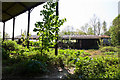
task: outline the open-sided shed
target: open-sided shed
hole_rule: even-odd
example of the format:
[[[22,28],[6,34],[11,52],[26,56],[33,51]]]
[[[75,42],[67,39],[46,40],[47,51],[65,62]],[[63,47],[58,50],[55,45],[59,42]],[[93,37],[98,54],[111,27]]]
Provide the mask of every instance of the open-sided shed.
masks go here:
[[[11,19],[13,19],[13,27],[12,26],[9,28],[13,28],[12,41],[13,39],[14,41],[14,35],[15,21],[15,17],[16,17],[21,14],[27,11],[28,11],[28,22],[27,33],[27,37],[29,33],[30,21],[30,13],[33,8],[44,3],[45,2],[2,2],[2,22],[4,23],[3,28],[3,42],[5,39],[5,22]]]
[[[42,2],[2,2],[2,18],[0,18],[0,22],[1,20],[4,24],[3,25],[3,42],[5,39],[5,22],[11,19],[13,19],[13,26],[10,26],[10,28],[13,28],[12,40],[14,40],[14,32],[15,28],[14,30],[15,26],[15,17],[27,11],[28,11],[28,19],[27,34],[27,38],[30,38],[28,37],[29,35],[30,21],[30,13],[33,8],[46,2],[48,0],[42,0]],[[58,3],[57,1],[56,12],[57,17],[58,15]],[[55,48],[56,50],[55,49],[56,53],[57,55],[57,44]],[[29,48],[29,40],[28,43],[27,47]],[[57,31],[56,33],[58,33]]]
[[[99,46],[98,45],[100,41],[100,39],[110,39],[110,37],[109,36],[105,36],[104,34],[104,36],[94,35],[65,35],[61,37],[62,41],[63,42],[60,42],[59,46],[62,46],[64,48],[65,47],[66,49],[69,45],[69,48],[78,49],[95,49],[96,47],[96,50]],[[66,42],[63,40],[68,40]]]

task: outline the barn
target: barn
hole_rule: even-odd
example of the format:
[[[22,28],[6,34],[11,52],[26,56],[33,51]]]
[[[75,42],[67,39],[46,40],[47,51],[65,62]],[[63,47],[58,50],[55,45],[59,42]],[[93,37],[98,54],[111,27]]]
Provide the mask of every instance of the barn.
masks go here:
[[[100,35],[102,36],[96,35],[63,35],[65,36],[61,36],[59,39],[59,45],[58,43],[59,48],[64,48],[79,49],[98,49],[99,47],[98,43],[99,44],[100,44],[100,40],[104,40],[103,41],[105,45],[110,45],[109,41],[110,37],[105,35]]]

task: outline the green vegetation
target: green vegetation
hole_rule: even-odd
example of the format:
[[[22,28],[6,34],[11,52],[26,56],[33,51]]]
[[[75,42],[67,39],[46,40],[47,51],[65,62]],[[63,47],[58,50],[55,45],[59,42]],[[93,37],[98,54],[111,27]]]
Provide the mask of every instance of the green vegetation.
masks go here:
[[[106,28],[107,25],[105,21],[104,20],[102,28],[104,33],[105,34],[107,30],[107,26]]]
[[[83,79],[85,80],[92,79],[96,80],[95,79],[103,80],[105,79],[109,80],[107,79],[119,80],[120,78],[120,71],[118,67],[119,63],[119,62],[118,58],[114,57],[104,57],[92,58],[92,59],[88,57],[82,58],[84,57],[80,57],[78,61],[77,63],[76,61],[76,67],[75,72],[77,80],[78,79]]]
[[[110,26],[110,31],[111,41],[114,46],[120,45],[120,15],[118,15],[113,21],[113,23],[111,27]]]
[[[112,80],[120,80],[119,53],[120,53],[119,38],[119,24],[117,21],[117,17],[113,22],[113,26],[115,27],[111,27],[111,38],[114,43],[112,43],[112,44],[117,47],[109,46],[100,46],[100,50],[84,50],[62,49],[58,49],[58,55],[54,55],[56,49],[50,48],[54,43],[54,42],[58,36],[55,32],[59,31],[59,27],[67,20],[65,19],[59,20],[59,16],[54,15],[56,4],[57,3],[48,2],[47,5],[43,5],[44,10],[41,11],[41,15],[45,16],[44,17],[42,22],[36,22],[34,31],[37,32],[37,35],[40,36],[38,42],[30,42],[31,45],[28,49],[26,46],[22,45],[17,44],[16,41],[7,40],[3,42],[2,43],[2,60],[3,66],[4,66],[2,70],[3,72],[3,78],[20,77],[34,77],[39,76],[39,77],[46,74],[52,74],[53,70],[56,70],[56,68],[60,67],[63,69],[67,68],[70,69],[71,67],[75,69],[72,74],[68,74],[66,79],[64,80],[98,80]],[[99,21],[100,20],[96,21],[96,18],[92,18],[95,23],[91,24],[94,29],[94,32],[91,27],[87,28],[89,29],[89,34],[100,34],[100,28],[101,26]],[[104,21],[103,25],[104,33],[106,32],[106,24]],[[28,40],[26,41],[24,37],[23,38],[23,44],[25,44],[25,45]],[[79,34],[87,34],[84,32],[78,31]],[[97,28],[98,32],[95,32]],[[98,55],[96,56],[93,55]]]
[[[59,53],[58,54],[60,55],[55,56],[54,53],[54,49],[49,49],[49,53],[47,50],[41,57],[41,52],[39,52],[39,48],[35,47],[31,47],[28,49],[24,47],[22,47],[19,45],[14,41],[5,41],[4,43],[3,41],[3,46],[5,46],[1,49],[3,49],[3,55],[1,55],[5,58],[3,58],[3,62],[4,66],[8,66],[4,68],[3,71],[4,74],[11,74],[11,76],[17,75],[21,76],[25,75],[24,76],[32,75],[34,76],[36,74],[44,73],[49,72],[49,66],[58,66],[62,67],[67,66],[72,66],[70,65],[74,66],[73,64],[77,59],[77,57],[82,56],[86,56],[91,54],[85,52],[82,50],[68,50],[70,49],[65,50],[59,49]],[[17,44],[18,48],[15,48]],[[24,75],[19,75],[22,74]],[[12,47],[11,45],[12,43]]]
[[[100,48],[101,52],[118,52],[119,50],[117,47],[108,46]]]
[[[42,44],[38,46],[41,48],[41,52],[42,54],[44,50],[48,50],[50,46],[57,44],[53,41],[59,36],[57,35],[59,34],[55,33],[59,31],[59,28],[62,24],[63,26],[63,23],[67,20],[65,19],[61,19],[61,21],[57,15],[55,15],[56,9],[56,7],[57,3],[49,2],[47,2],[47,4],[43,6],[43,10],[39,12],[41,12],[41,14],[39,15],[44,16],[43,19],[43,21],[39,22],[38,21],[35,25],[35,27],[33,31],[37,32],[37,34],[39,37],[39,44]]]
[[[2,44],[2,46],[7,52],[7,50],[12,51],[21,49],[22,46],[18,45],[15,41],[7,40],[8,41],[4,41]]]
[[[28,49],[17,44],[16,43],[15,41],[7,41],[3,42],[6,47],[1,48],[4,50],[3,53],[6,54],[7,58],[3,58],[3,66],[6,66],[4,67],[3,68],[3,76],[19,76],[23,77],[25,76],[29,76],[33,77],[37,75],[41,76],[47,73],[49,73],[56,67],[62,67],[60,68],[69,67],[67,68],[74,67],[75,69],[74,74],[68,75],[67,79],[92,79],[90,78],[99,79],[114,79],[119,80],[120,78],[119,72],[120,74],[119,67],[119,59],[117,55],[112,55],[112,56],[109,54],[116,54],[116,53],[118,50],[118,48],[114,47],[109,47],[111,46],[101,48],[100,50],[105,53],[102,55],[104,56],[94,57],[90,58],[89,56],[91,56],[91,53],[85,52],[84,50],[80,50],[66,49],[65,50],[61,49],[58,50],[58,54],[56,57],[54,53],[55,51],[55,50],[51,48],[49,48],[49,51],[45,51],[45,52],[41,57],[41,52],[40,52],[38,47],[31,47]],[[15,44],[9,48],[7,47],[11,44]],[[19,46],[19,49],[14,47],[17,46],[15,45]],[[94,50],[90,50],[91,52],[96,51]],[[7,43],[10,42],[9,44]]]

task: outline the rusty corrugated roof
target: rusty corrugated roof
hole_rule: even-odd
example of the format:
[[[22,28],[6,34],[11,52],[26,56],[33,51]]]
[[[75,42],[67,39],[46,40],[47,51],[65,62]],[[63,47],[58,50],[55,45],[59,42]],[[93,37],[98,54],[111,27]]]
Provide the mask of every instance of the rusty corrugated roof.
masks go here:
[[[38,39],[40,37],[36,35],[31,35],[29,38],[33,39],[31,38],[35,39]],[[22,37],[22,35],[19,35],[14,38],[16,38],[21,39]],[[28,36],[24,37],[27,38],[27,37]]]
[[[93,39],[106,38],[111,38],[109,36],[103,35],[98,36],[100,35],[65,35],[60,37],[63,39]],[[32,35],[28,38],[38,39],[39,37],[40,36],[34,35]],[[21,38],[23,36],[19,35],[14,38]]]
[[[104,36],[94,35],[65,35],[60,38],[65,39],[94,39],[105,38],[109,38],[109,36],[105,36],[104,34]]]

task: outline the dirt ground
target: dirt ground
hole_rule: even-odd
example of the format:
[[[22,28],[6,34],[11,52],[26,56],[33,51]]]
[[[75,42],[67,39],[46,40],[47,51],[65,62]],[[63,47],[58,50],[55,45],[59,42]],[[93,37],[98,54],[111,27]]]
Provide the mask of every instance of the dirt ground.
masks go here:
[[[100,50],[83,50],[86,52],[91,54],[92,55],[88,57],[98,57],[96,56],[102,55],[102,54]]]

